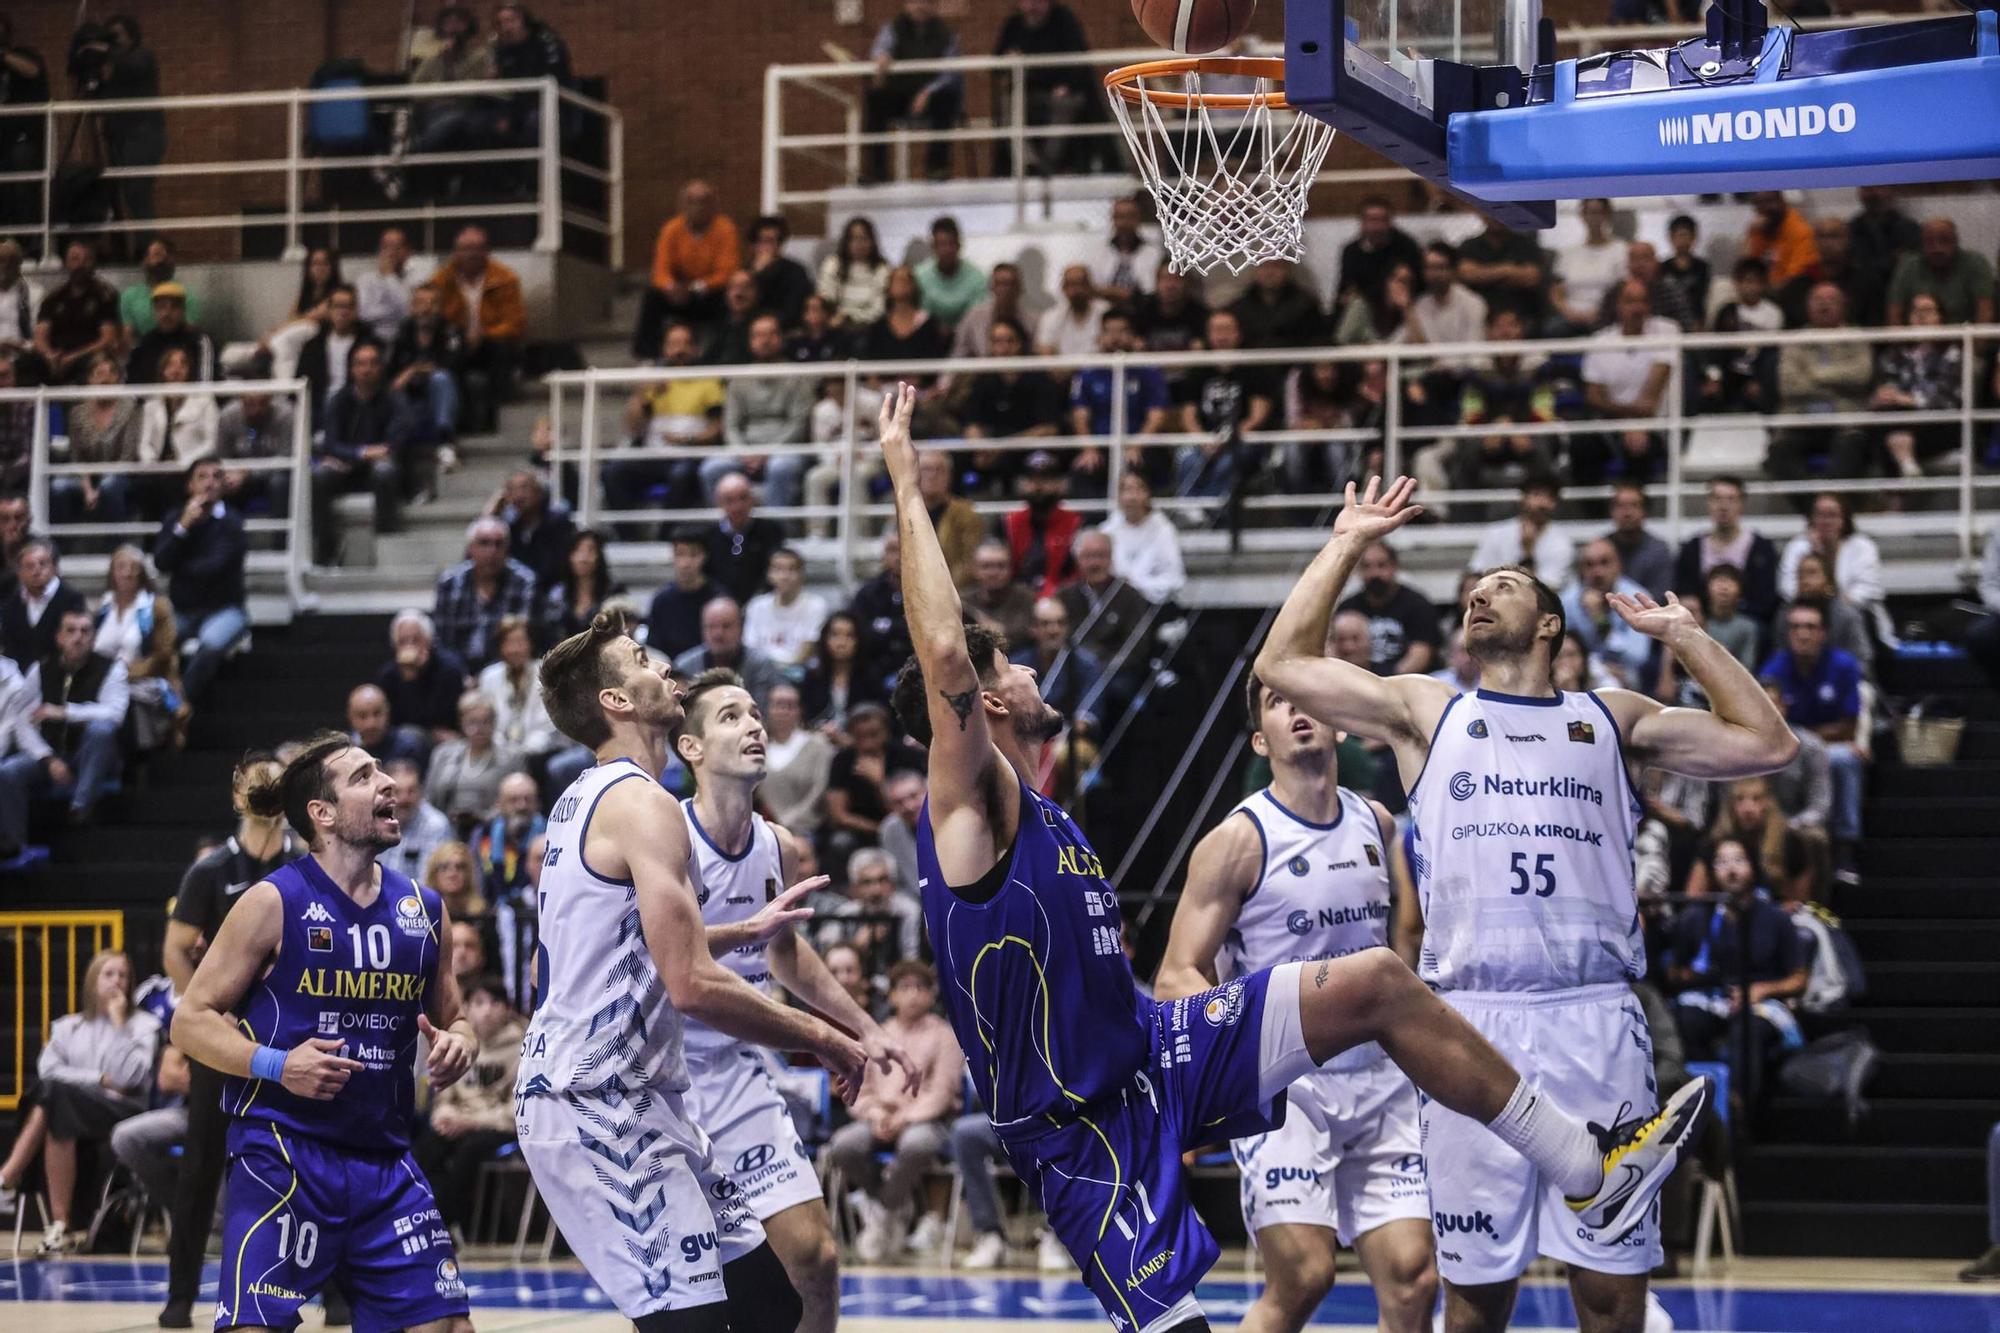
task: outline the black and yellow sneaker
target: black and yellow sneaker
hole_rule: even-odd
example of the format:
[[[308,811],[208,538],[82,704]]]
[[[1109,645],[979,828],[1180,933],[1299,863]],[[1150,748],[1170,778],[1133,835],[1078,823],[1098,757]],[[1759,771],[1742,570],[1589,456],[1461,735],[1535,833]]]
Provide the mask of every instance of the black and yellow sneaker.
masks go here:
[[[1710,1103],[1714,1090],[1712,1080],[1702,1076],[1687,1083],[1652,1117],[1616,1120],[1609,1128],[1589,1124],[1603,1152],[1603,1180],[1598,1190],[1590,1196],[1566,1198],[1568,1205],[1600,1244],[1614,1244],[1632,1232],[1645,1218],[1650,1205],[1674,1169],[1683,1146],[1690,1141]]]

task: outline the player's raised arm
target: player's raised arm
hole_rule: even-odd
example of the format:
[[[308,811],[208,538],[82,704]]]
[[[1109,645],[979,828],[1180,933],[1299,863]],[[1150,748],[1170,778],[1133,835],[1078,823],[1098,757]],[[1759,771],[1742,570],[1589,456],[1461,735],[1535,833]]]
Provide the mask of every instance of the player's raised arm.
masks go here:
[[[1245,898],[1255,886],[1262,867],[1262,841],[1249,816],[1234,812],[1200,840],[1191,856],[1181,897],[1173,918],[1169,939],[1154,984],[1155,997],[1163,1001],[1197,993],[1219,984],[1215,960],[1229,929],[1236,923]]]
[[[1378,497],[1379,478],[1369,478],[1365,493],[1357,498],[1355,484],[1347,483],[1345,505],[1336,519],[1332,535],[1289,594],[1253,667],[1263,684],[1321,722],[1367,737],[1392,743],[1428,740],[1428,730],[1417,727],[1412,703],[1427,696],[1448,697],[1449,689],[1424,677],[1379,677],[1365,668],[1328,657],[1325,648],[1328,626],[1341,592],[1365,549],[1422,512],[1410,502],[1415,480],[1403,476]]]
[[[1607,594],[1607,599],[1626,624],[1663,643],[1707,694],[1712,711],[1668,706],[1629,691],[1604,691],[1603,698],[1618,719],[1633,761],[1691,777],[1729,779],[1773,772],[1789,763],[1798,751],[1798,741],[1755,677],[1725,648],[1705,632],[1671,591],[1664,607],[1645,595]]]

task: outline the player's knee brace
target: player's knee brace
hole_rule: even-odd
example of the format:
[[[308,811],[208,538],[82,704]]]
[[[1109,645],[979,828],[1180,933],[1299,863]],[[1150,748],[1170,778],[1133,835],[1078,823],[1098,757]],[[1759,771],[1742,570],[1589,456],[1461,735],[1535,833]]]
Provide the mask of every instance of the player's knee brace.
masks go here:
[[[723,1266],[730,1333],[794,1333],[803,1315],[803,1303],[783,1265],[766,1241],[744,1257]]]

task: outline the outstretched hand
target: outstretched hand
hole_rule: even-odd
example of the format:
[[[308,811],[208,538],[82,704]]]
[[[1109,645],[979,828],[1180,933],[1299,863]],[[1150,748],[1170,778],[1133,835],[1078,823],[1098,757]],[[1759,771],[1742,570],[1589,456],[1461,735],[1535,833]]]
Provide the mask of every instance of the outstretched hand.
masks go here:
[[[764,943],[797,924],[810,919],[814,914],[813,909],[802,902],[808,895],[830,886],[830,877],[817,874],[800,881],[773,898],[746,922],[752,933],[749,943]]]
[[[1354,481],[1348,482],[1345,489],[1345,505],[1336,518],[1333,531],[1336,537],[1347,537],[1366,542],[1380,540],[1424,511],[1422,506],[1409,503],[1417,485],[1413,477],[1399,476],[1378,499],[1381,477],[1371,476],[1358,500]]]
[[[1666,594],[1668,600],[1666,605],[1658,604],[1648,593],[1630,594],[1614,592],[1604,595],[1611,607],[1626,624],[1650,638],[1664,639],[1676,629],[1697,626],[1693,614],[1680,601],[1677,595],[1671,591]]]
[[[916,389],[908,383],[898,382],[890,391],[884,394],[879,418],[879,443],[885,462],[893,477],[915,477],[916,452],[912,439],[911,422],[918,395]]]

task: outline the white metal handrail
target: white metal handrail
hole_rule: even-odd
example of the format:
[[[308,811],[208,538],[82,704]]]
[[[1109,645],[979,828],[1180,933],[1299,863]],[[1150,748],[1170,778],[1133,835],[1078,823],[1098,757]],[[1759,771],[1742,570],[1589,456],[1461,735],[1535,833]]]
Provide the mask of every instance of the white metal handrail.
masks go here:
[[[851,560],[861,525],[887,514],[888,506],[869,503],[855,487],[864,450],[852,408],[862,385],[904,377],[1105,368],[1112,373],[1112,426],[1108,435],[923,440],[922,448],[1001,450],[1102,448],[1106,453],[1107,490],[1113,495],[1134,451],[1203,442],[1208,437],[1179,430],[1140,436],[1124,418],[1126,374],[1137,368],[1189,369],[1222,365],[1288,368],[1323,363],[1385,362],[1389,383],[1400,384],[1404,371],[1435,360],[1479,361],[1503,354],[1577,359],[1605,344],[1589,338],[1458,344],[1407,344],[1246,350],[1238,352],[1160,352],[893,362],[792,363],[601,369],[549,374],[552,462],[559,474],[572,463],[582,472],[577,502],[582,522],[651,520],[706,516],[709,510],[604,511],[594,485],[604,462],[816,454],[841,472],[836,527],[843,563]],[[1663,503],[1667,536],[1676,542],[1684,535],[1687,501],[1699,493],[1699,482],[1687,478],[1683,447],[1695,426],[1821,429],[1846,426],[1872,429],[1955,422],[1960,429],[1956,476],[1907,479],[1751,481],[1753,495],[1789,496],[1815,490],[1956,492],[1956,546],[1962,571],[1973,567],[1975,492],[2000,480],[1976,475],[1977,429],[2000,421],[2000,410],[1975,407],[1977,350],[2000,339],[2000,324],[1913,328],[1794,330],[1773,334],[1674,333],[1621,338],[1611,345],[1623,350],[1654,348],[1672,351],[1670,380],[1655,415],[1641,418],[1580,418],[1544,423],[1418,426],[1402,422],[1400,393],[1388,393],[1382,426],[1318,430],[1288,428],[1248,433],[1249,446],[1382,440],[1386,472],[1403,472],[1414,448],[1431,442],[1499,434],[1562,436],[1640,429],[1668,436],[1667,477],[1651,490]],[[1682,369],[1687,353],[1729,348],[1912,343],[1956,343],[1961,351],[1960,405],[1953,409],[1754,414],[1686,413]],[[634,446],[623,442],[622,424],[606,434],[605,397],[664,382],[693,379],[842,381],[846,405],[842,439],[825,445]],[[1248,497],[1245,508],[1296,511],[1339,502],[1337,494],[1289,494]],[[1506,500],[1513,491],[1469,489],[1429,497],[1448,502]],[[1161,507],[1196,512],[1216,510],[1222,500],[1163,496]],[[827,518],[826,506],[765,510],[774,517]],[[1573,487],[1573,498],[1601,498],[1609,488]],[[581,411],[573,417],[567,400],[573,392],[581,396]],[[1076,506],[1090,513],[1104,508],[1100,502]]]
[[[612,105],[576,92],[547,77],[311,89],[281,89],[137,99],[70,100],[0,106],[0,121],[34,117],[43,121],[41,169],[0,173],[0,185],[38,185],[43,267],[61,265],[53,241],[67,225],[54,216],[54,178],[59,167],[57,123],[62,117],[140,111],[183,113],[210,110],[281,108],[285,115],[287,149],[283,156],[102,167],[105,180],[200,178],[282,174],[286,186],[283,214],[261,215],[215,213],[91,223],[90,231],[148,233],[283,225],[285,258],[303,257],[302,227],[374,220],[440,220],[527,216],[537,219],[535,250],[552,253],[560,248],[564,224],[604,235],[613,265],[623,261],[623,117]],[[307,152],[306,112],[313,105],[359,101],[397,103],[532,94],[538,98],[539,143],[524,146],[443,153],[389,153],[348,156]],[[463,205],[420,203],[369,209],[307,208],[304,199],[306,173],[313,171],[435,166],[508,162],[536,164],[535,198],[522,202]],[[560,112],[566,105],[605,123],[607,165],[600,167],[563,154]],[[561,192],[564,172],[607,186],[605,216],[565,205]]]
[[[230,471],[288,473],[291,491],[286,518],[246,518],[245,528],[248,533],[278,533],[284,536],[283,569],[288,596],[295,611],[307,604],[306,577],[312,546],[310,385],[305,379],[189,382],[185,384],[51,386],[0,390],[0,404],[24,402],[34,404],[29,491],[30,508],[35,529],[55,537],[150,537],[160,529],[157,521],[53,523],[50,498],[52,478],[68,475],[174,476],[185,472],[193,460],[174,462],[109,461],[88,463],[55,458],[52,449],[50,404],[73,406],[103,398],[147,399],[207,394],[220,400],[252,393],[288,398],[292,413],[292,438],[288,455],[219,460]]]
[[[874,77],[877,66],[870,60],[806,62],[765,67],[760,211],[774,214],[788,205],[825,205],[856,182],[863,146],[892,145],[904,150],[922,144],[1005,142],[1011,144],[1011,180],[1018,223],[1026,214],[1030,176],[1026,148],[1031,142],[1099,138],[1116,133],[1103,119],[1041,126],[1027,124],[1025,74],[1036,69],[1082,67],[1100,74],[1112,67],[1162,57],[1158,49],[1143,47],[1041,55],[979,55],[892,62],[890,74],[1009,75],[1007,96],[996,95],[988,125],[939,130],[907,126],[869,134],[860,129],[862,94],[856,83]],[[1629,48],[1655,48],[1700,36],[1706,29],[1696,24],[1578,26],[1558,31],[1557,44],[1573,55]],[[1397,33],[1393,49],[1460,58],[1484,54],[1495,61],[1489,34],[1472,41],[1458,31],[1432,36]],[[810,93],[817,103],[830,103],[843,120],[839,131],[798,132],[786,129],[786,92]],[[842,185],[829,189],[787,188],[783,175],[789,158],[839,162],[844,169]],[[1400,167],[1327,167],[1319,181],[1352,184],[1406,180],[1410,174]],[[1899,23],[1920,15],[1872,12],[1802,20],[1795,25],[1806,30]],[[1252,39],[1242,54],[1281,56],[1282,46]],[[1085,96],[1101,96],[1093,81]],[[841,150],[838,160],[827,156],[828,149]]]

